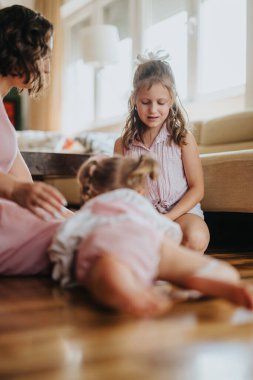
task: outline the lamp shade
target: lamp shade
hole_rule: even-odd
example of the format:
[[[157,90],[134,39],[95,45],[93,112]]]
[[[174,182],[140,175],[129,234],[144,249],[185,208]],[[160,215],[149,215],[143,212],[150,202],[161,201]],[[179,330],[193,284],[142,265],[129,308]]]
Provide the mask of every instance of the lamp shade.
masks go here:
[[[106,64],[111,64],[117,62],[118,58],[119,36],[117,28],[113,25],[100,24],[95,26],[87,27],[81,30],[81,40],[82,50],[84,62],[88,63],[92,63],[97,65],[102,66]]]

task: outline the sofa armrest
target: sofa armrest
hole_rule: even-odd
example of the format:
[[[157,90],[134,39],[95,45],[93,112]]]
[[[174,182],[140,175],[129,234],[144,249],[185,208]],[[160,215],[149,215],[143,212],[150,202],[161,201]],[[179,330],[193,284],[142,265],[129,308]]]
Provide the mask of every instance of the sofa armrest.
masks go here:
[[[205,195],[202,204],[204,211],[233,212],[244,212],[248,213],[253,212],[253,149],[239,151],[205,154],[200,155],[204,172],[205,190]]]

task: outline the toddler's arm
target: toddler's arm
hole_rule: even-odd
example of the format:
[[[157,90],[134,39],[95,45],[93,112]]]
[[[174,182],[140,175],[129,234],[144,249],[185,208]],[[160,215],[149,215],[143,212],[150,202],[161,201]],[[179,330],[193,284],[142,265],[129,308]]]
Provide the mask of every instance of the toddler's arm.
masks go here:
[[[84,238],[89,232],[92,228],[93,224],[93,220],[90,216],[89,210],[81,209],[75,214],[71,217],[58,229],[56,234],[48,250],[50,260],[54,265],[52,273],[53,280],[59,280],[62,286],[68,286],[73,284],[72,275],[71,270],[75,252],[82,238]]]

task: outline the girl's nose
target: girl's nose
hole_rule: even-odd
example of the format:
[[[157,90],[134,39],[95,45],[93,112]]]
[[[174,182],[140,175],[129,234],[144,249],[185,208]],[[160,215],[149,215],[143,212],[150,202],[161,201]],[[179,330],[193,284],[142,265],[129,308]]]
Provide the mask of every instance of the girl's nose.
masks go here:
[[[157,112],[156,111],[156,105],[153,101],[151,104],[150,102],[150,108],[149,108],[151,113]]]

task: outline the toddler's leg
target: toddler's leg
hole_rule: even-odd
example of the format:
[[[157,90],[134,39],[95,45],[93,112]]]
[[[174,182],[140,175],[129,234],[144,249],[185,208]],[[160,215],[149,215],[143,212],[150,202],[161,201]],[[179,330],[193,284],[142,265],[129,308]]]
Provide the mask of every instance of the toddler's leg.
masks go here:
[[[253,297],[248,290],[240,281],[239,273],[232,266],[227,263],[210,258],[211,257],[201,256],[197,253],[182,246],[178,246],[169,239],[165,237],[161,249],[161,258],[159,268],[159,273],[158,278],[160,279],[169,281],[187,288],[195,289],[207,295],[214,296],[223,297],[234,303],[248,308],[253,310]]]
[[[120,311],[126,312],[136,316],[156,316],[165,313],[171,305],[170,301],[160,294],[156,294],[153,287],[145,287],[134,275],[129,268],[117,260],[112,256],[108,254],[105,254],[98,258],[90,270],[85,280],[85,285],[97,301],[103,305],[111,307]]]
[[[209,267],[210,263],[209,265],[202,269],[208,269],[203,274],[201,270],[188,277],[185,282],[185,284],[187,287],[199,290],[204,294],[214,296],[222,297],[237,305],[245,307],[252,310],[253,308],[253,296],[247,287],[238,281],[234,283],[226,280],[221,277],[217,276],[214,268]],[[219,263],[217,266],[222,266],[224,265]],[[224,269],[220,268],[220,274]]]

